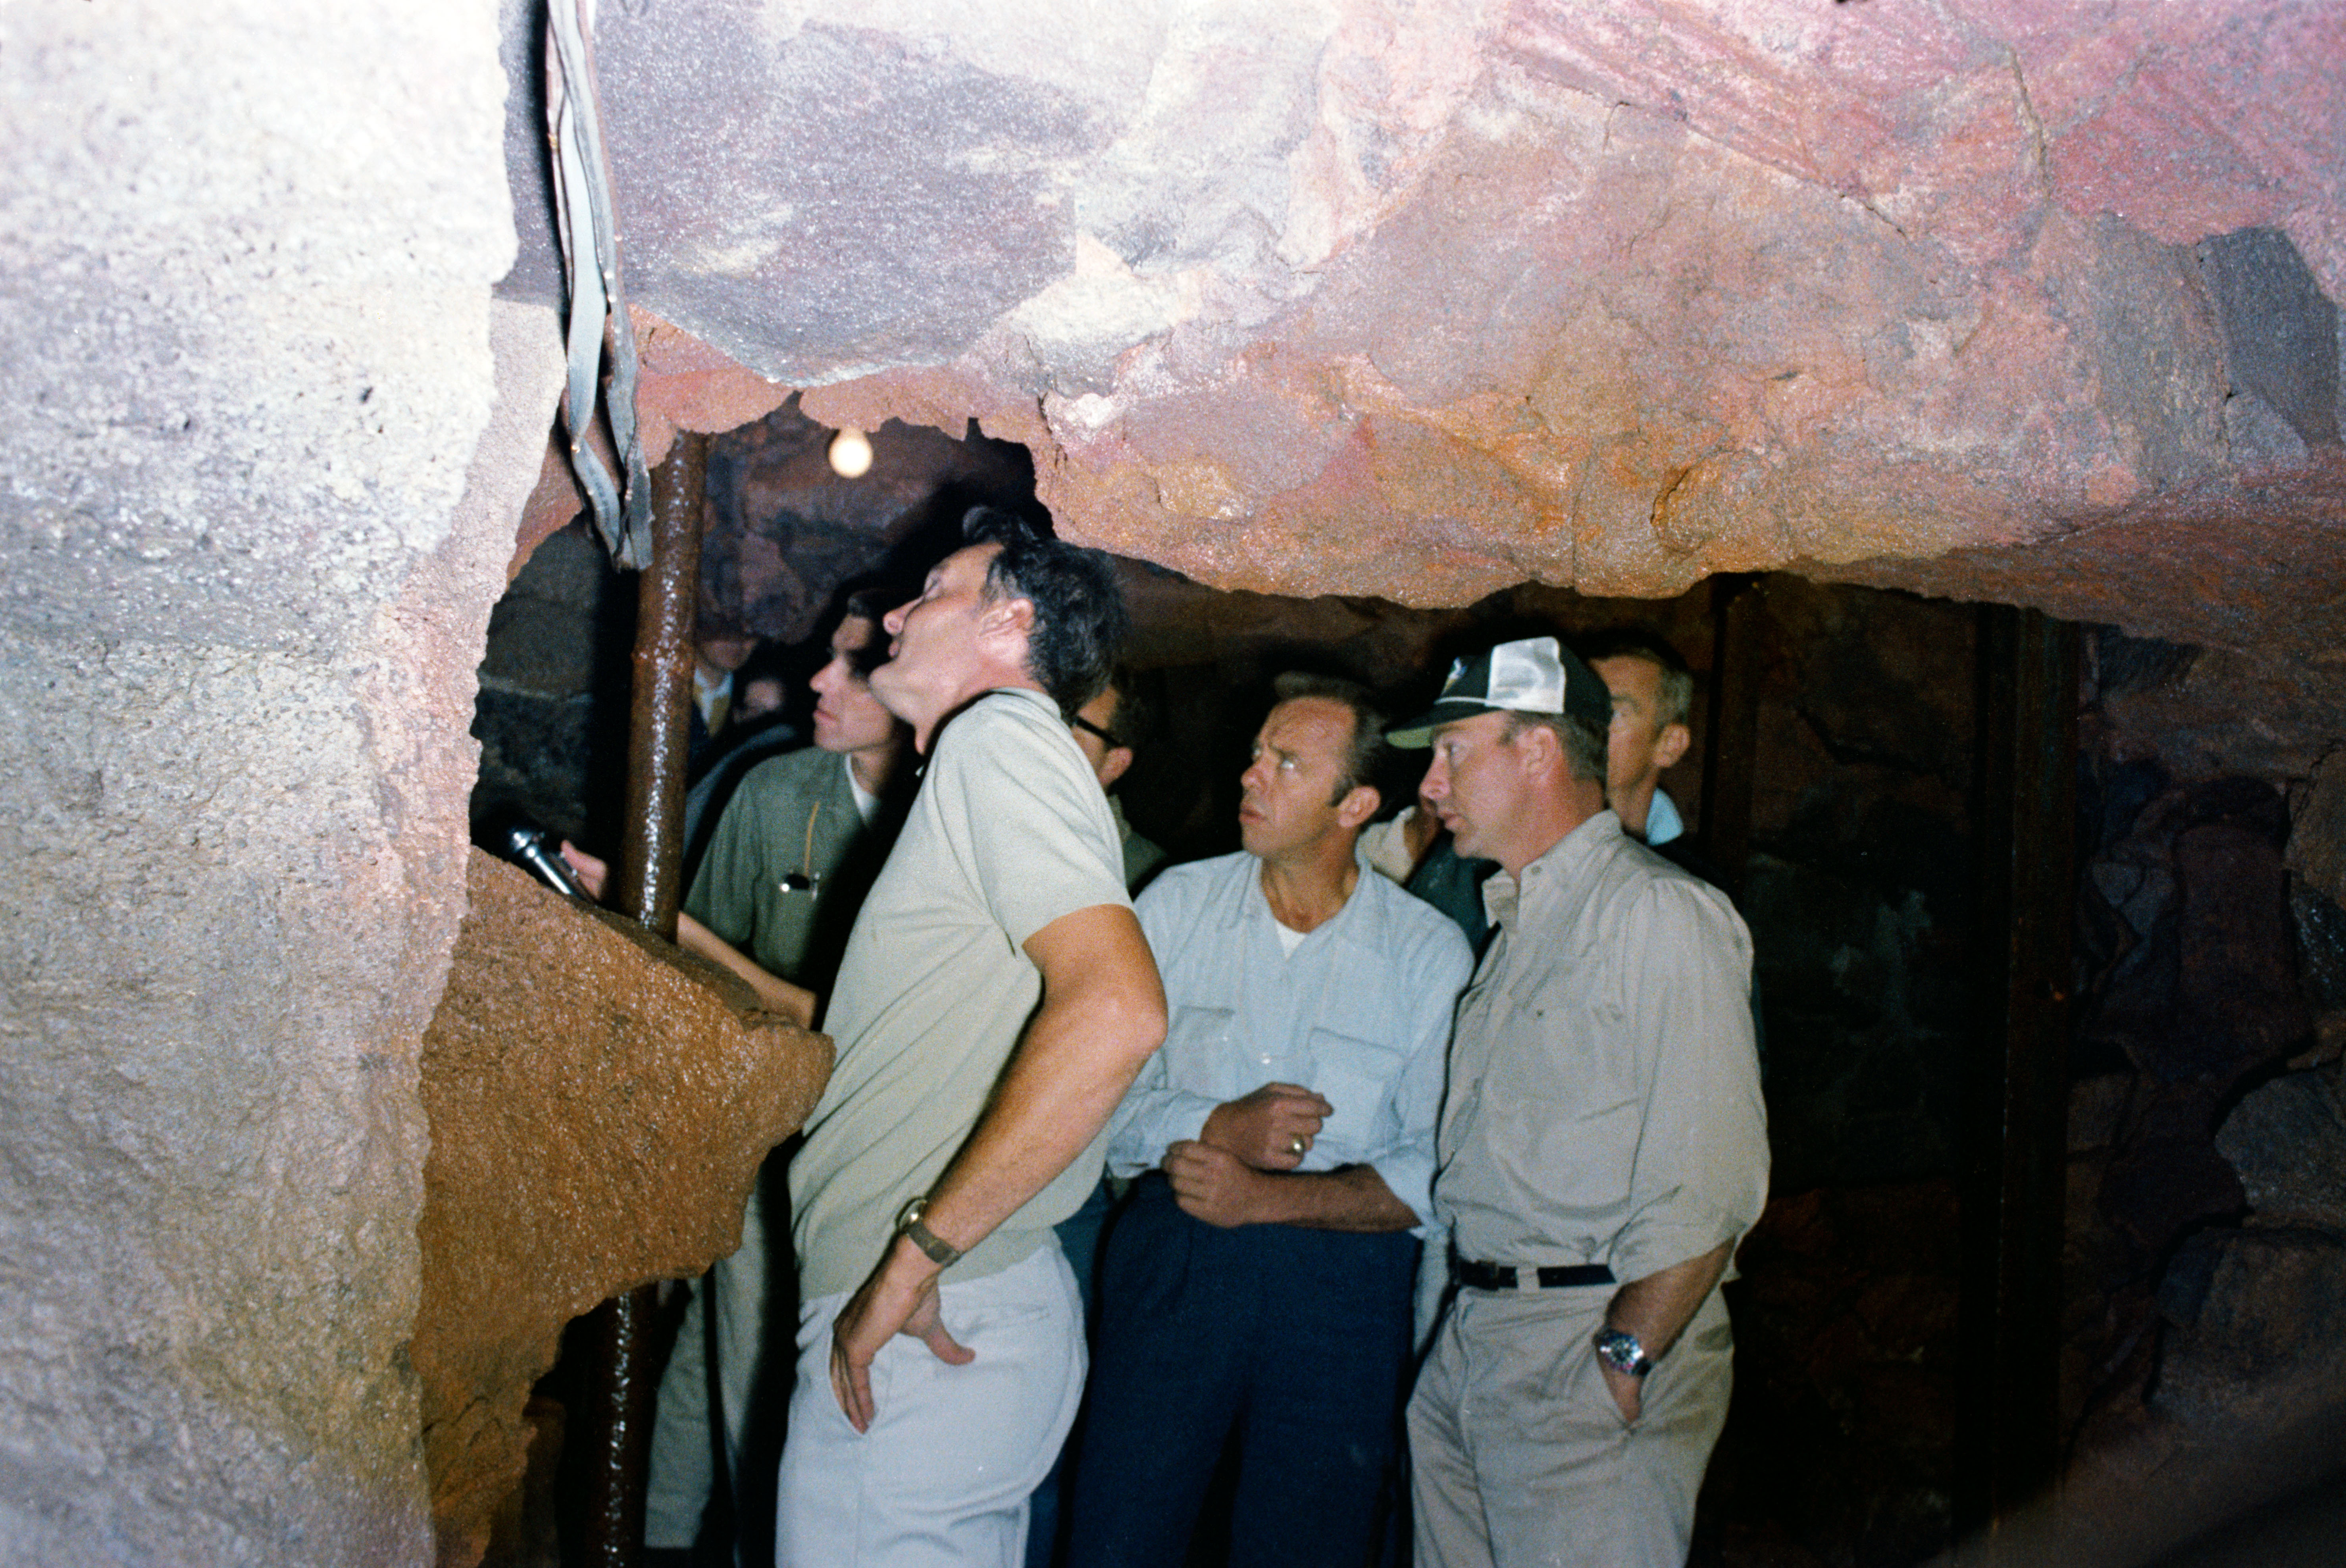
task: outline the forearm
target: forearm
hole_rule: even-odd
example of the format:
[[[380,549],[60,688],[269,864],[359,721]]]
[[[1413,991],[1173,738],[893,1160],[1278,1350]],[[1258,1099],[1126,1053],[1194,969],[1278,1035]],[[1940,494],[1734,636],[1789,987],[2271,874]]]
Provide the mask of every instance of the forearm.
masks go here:
[[[1185,1141],[1169,1147],[1163,1166],[1179,1207],[1193,1217],[1223,1229],[1259,1224],[1284,1224],[1302,1227],[1361,1233],[1389,1232],[1413,1228],[1419,1217],[1395,1196],[1372,1166],[1354,1166],[1327,1173],[1294,1173],[1260,1170],[1214,1145]]]
[[[1148,1057],[1164,1039],[1164,1008],[1150,1009],[1139,997],[1120,1004],[1071,998],[1054,1003],[1047,997],[1025,1030],[983,1116],[929,1194],[928,1229],[967,1252],[1071,1165],[1105,1126]]]
[[[1410,1230],[1421,1223],[1417,1214],[1395,1196],[1372,1166],[1357,1165],[1325,1173],[1257,1173],[1265,1186],[1264,1222],[1343,1232],[1375,1233]]]
[[[1734,1250],[1732,1241],[1620,1287],[1607,1305],[1606,1326],[1634,1334],[1649,1357],[1658,1359],[1671,1345],[1717,1285]]]
[[[1132,1176],[1155,1168],[1172,1142],[1200,1137],[1203,1126],[1217,1103],[1208,1096],[1165,1087],[1146,1087],[1151,1076],[1162,1076],[1153,1068],[1142,1072],[1138,1086],[1125,1095],[1107,1156],[1113,1174]]]
[[[688,914],[678,913],[677,945],[736,974],[756,993],[766,1010],[781,1014],[803,1028],[811,1028],[817,1000],[813,993],[775,977]]]

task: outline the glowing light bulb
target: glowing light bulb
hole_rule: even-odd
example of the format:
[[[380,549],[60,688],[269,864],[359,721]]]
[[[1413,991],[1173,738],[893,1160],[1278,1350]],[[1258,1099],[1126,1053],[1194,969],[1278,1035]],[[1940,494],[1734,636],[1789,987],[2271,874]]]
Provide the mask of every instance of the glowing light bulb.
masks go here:
[[[860,478],[871,469],[873,459],[873,452],[868,437],[859,430],[848,426],[838,431],[828,448],[829,463],[839,475],[851,479]]]

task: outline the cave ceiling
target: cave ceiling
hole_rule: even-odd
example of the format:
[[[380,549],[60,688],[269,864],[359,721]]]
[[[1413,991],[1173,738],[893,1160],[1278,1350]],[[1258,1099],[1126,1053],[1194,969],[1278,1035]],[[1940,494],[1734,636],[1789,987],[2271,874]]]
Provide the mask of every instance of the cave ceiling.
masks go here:
[[[1039,494],[1067,535],[1224,586],[1454,606],[1526,581],[1610,596],[1675,595],[1710,573],[1776,570],[2020,603],[2176,638],[2330,663],[2346,622],[2338,311],[2346,280],[2346,11],[2328,3],[2045,4],[2039,0],[1040,0],[980,7],[946,0],[618,0],[600,7],[597,68],[632,296],[655,332],[650,423],[721,429],[801,388],[804,412],[830,424],[981,426],[1033,452]],[[508,296],[557,298],[536,108],[518,92],[508,138],[522,245]],[[507,0],[507,64],[532,81],[531,6]]]

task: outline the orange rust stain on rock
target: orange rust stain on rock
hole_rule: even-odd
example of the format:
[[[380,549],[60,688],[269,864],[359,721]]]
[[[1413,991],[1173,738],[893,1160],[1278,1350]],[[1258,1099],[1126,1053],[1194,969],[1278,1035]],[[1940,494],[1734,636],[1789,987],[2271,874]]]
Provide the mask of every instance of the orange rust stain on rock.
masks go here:
[[[694,1275],[738,1246],[745,1196],[767,1152],[802,1123],[829,1075],[831,1041],[760,1013],[740,983],[617,918],[557,897],[510,866],[473,850],[467,869],[471,908],[457,940],[450,980],[423,1044],[422,1100],[432,1127],[420,1238],[423,1289],[412,1353],[423,1386],[423,1441],[443,1568],[477,1562],[500,1507],[522,1478],[531,1431],[523,1415],[532,1385],[555,1361],[563,1325],[602,1300],[649,1280]]]

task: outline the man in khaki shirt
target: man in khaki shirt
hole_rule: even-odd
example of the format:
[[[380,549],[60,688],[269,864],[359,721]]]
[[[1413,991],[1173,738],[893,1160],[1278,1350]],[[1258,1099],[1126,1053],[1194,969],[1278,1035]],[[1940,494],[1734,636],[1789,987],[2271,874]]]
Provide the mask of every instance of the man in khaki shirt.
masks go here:
[[[1417,1558],[1423,1568],[1525,1564],[1683,1564],[1701,1474],[1725,1419],[1731,1369],[1729,1320],[1718,1292],[1737,1239],[1760,1213],[1769,1161],[1749,1007],[1750,941],[1725,897],[1628,838],[1604,800],[1609,699],[1602,681],[1551,637],[1510,642],[1455,666],[1433,712],[1392,735],[1397,744],[1433,747],[1423,792],[1464,853],[1501,862],[1484,891],[1496,935],[1459,1007],[1439,1139],[1434,1207],[1452,1230],[1457,1294],[1409,1407]]]

